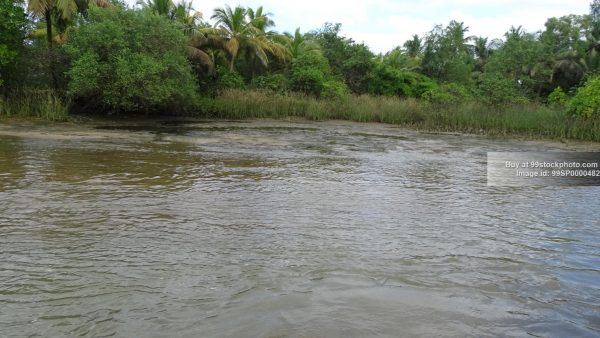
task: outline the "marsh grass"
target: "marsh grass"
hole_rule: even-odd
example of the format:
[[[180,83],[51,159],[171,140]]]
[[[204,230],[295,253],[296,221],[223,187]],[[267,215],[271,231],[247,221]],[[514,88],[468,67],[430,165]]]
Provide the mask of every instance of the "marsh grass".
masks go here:
[[[399,125],[421,130],[475,133],[497,135],[520,135],[535,138],[555,138],[600,141],[600,119],[588,119],[570,116],[563,110],[536,103],[528,103],[498,106],[491,106],[476,102],[467,102],[450,106],[433,105],[425,101],[411,98],[406,99],[393,97],[351,96],[339,99],[318,99],[293,93],[281,94],[260,91],[228,90],[213,99],[205,98],[199,103],[204,117],[235,119],[258,118],[278,118],[299,117],[311,120],[327,120],[336,119],[363,122],[379,122]]]
[[[61,96],[52,91],[46,90],[20,90],[5,93],[0,96],[0,117],[38,118],[51,121],[65,121],[68,117],[69,105],[68,100],[61,98]]]

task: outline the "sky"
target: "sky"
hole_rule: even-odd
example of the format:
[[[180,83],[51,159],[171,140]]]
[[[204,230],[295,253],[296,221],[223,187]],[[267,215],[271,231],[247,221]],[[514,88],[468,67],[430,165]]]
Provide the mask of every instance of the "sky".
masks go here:
[[[294,0],[290,1],[272,0],[250,0],[246,1],[214,0],[193,0],[194,9],[203,13],[204,19],[210,19],[214,8],[221,7],[227,4],[233,7],[238,5],[255,8],[262,5],[264,10],[273,14],[272,18],[276,24],[276,30],[280,32],[292,32],[298,27],[304,32],[320,28],[325,22],[342,23],[342,34],[359,42],[364,42],[376,53],[384,53],[405,42],[414,34],[422,36],[437,24],[447,25],[452,19],[464,22],[469,29],[468,35],[484,36],[490,38],[502,38],[505,32],[512,26],[522,26],[528,32],[542,31],[547,18],[573,14],[588,14],[591,0],[489,0],[485,1],[471,0],[364,0],[360,1]]]

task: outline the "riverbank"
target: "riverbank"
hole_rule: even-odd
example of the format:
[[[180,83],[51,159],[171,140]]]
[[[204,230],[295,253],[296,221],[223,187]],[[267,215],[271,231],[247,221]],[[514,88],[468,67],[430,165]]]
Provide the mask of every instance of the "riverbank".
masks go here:
[[[270,118],[275,119],[297,118],[316,121],[335,120],[386,123],[420,131],[452,132],[498,136],[522,137],[530,139],[564,139],[600,142],[600,119],[569,116],[562,107],[554,107],[532,102],[499,106],[490,106],[475,101],[459,102],[452,104],[433,104],[423,100],[408,98],[361,96],[350,96],[340,99],[319,99],[291,93],[282,94],[260,91],[236,90],[226,90],[216,97],[199,99],[194,110],[178,115],[174,118],[209,119],[233,119],[237,120]],[[44,91],[17,95],[0,101],[0,118],[21,119],[38,119],[52,121],[79,121],[82,115],[76,114],[69,115],[69,103],[54,94]],[[133,114],[133,119],[140,119],[139,114]],[[123,115],[111,115],[115,118],[122,119]],[[170,116],[169,112],[164,112],[165,116]],[[144,115],[144,118],[156,118]]]
[[[280,95],[266,92],[252,91],[229,90],[214,99],[202,101],[203,116],[232,119],[301,117],[311,120],[346,120],[358,122],[381,122],[418,130],[468,133],[494,135],[508,135],[547,139],[570,139],[600,142],[600,119],[585,118],[569,116],[564,109],[531,102],[527,103],[498,106],[491,106],[476,102],[458,102],[450,105],[432,104],[425,101],[409,98],[358,96],[351,96],[335,100],[323,100],[292,94]]]

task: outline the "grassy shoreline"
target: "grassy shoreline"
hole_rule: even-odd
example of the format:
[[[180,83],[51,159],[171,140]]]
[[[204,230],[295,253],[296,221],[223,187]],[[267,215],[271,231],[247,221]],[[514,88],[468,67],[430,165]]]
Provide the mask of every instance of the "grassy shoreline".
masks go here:
[[[437,105],[411,98],[359,96],[350,96],[340,99],[318,99],[293,93],[283,94],[262,91],[240,90],[226,90],[214,98],[203,98],[196,102],[196,109],[178,117],[210,119],[252,119],[271,118],[275,119],[296,118],[321,121],[326,120],[343,120],[359,122],[373,122],[391,124],[415,130],[510,136],[537,139],[567,139],[600,142],[600,119],[576,117],[569,116],[563,109],[535,103],[528,103],[495,107],[476,102],[462,102],[450,105]],[[36,91],[0,97],[0,119],[38,119],[52,121],[74,121],[81,115],[68,115],[69,103],[60,96],[48,91]],[[132,114],[135,116],[148,118],[148,116]]]
[[[600,142],[600,119],[585,118],[569,116],[562,108],[555,108],[536,103],[527,103],[495,107],[476,102],[464,102],[451,105],[437,105],[411,98],[359,96],[351,96],[341,99],[329,100],[317,99],[296,94],[278,94],[256,91],[228,90],[213,99],[206,99],[201,103],[202,113],[196,116],[228,119],[275,118],[297,117],[312,120],[346,120],[360,122],[377,122],[397,125],[411,129],[432,131],[455,132],[494,135],[510,135],[546,139],[569,139]]]
[[[5,95],[0,95],[0,117],[5,118],[19,118],[23,119],[34,118],[50,121],[66,121],[69,116],[69,100],[62,97],[65,95],[60,95],[50,90],[29,90],[25,91],[21,90],[11,92]]]

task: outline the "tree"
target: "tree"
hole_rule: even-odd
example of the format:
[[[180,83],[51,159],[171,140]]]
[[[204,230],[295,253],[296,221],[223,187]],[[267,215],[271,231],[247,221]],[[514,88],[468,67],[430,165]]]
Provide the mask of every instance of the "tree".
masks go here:
[[[586,72],[594,71],[593,58],[589,57],[590,48],[594,49],[592,40],[594,39],[594,24],[591,15],[569,15],[558,18],[551,18],[547,20],[545,31],[540,35],[540,40],[546,47],[553,62],[552,87],[560,86],[564,89],[569,89],[580,84]]]
[[[345,83],[352,92],[359,94],[367,93],[369,84],[373,75],[372,73],[375,67],[374,55],[365,44],[360,44],[352,43],[347,46],[346,51],[348,57],[342,62],[342,70]]]
[[[186,49],[188,57],[191,61],[196,63],[197,69],[202,74],[204,70],[207,74],[212,74],[214,70],[214,56],[205,50],[208,47],[215,47],[220,46],[213,31],[202,25],[202,14],[194,10],[192,6],[192,1],[182,0],[176,4],[169,0],[148,0],[142,3],[144,7],[156,14],[167,18],[182,27],[182,31],[188,38]]]
[[[301,55],[305,53],[321,53],[320,46],[313,40],[309,37],[300,33],[300,27],[295,30],[293,37],[290,33],[284,33],[287,37],[285,44],[286,51],[288,55],[292,60],[297,58]]]
[[[416,58],[420,56],[422,52],[422,41],[421,39],[417,34],[413,35],[412,39],[405,42],[403,46],[406,50],[407,55],[412,58]]]
[[[447,27],[437,26],[426,35],[423,57],[421,65],[424,74],[433,78],[443,81],[451,82],[468,83],[470,80],[473,67],[471,54],[469,48],[468,42],[470,38],[465,36],[468,29],[462,22],[451,21]]]
[[[0,22],[0,87],[3,82],[3,67],[13,62],[22,46],[25,37],[26,17],[22,2],[18,1],[5,1],[0,4],[0,16],[2,19]]]
[[[48,45],[49,57],[49,70],[52,80],[53,89],[58,89],[58,79],[55,70],[55,57],[53,49],[53,44],[54,34],[53,29],[56,25],[59,31],[64,31],[73,21],[78,13],[87,13],[91,6],[107,7],[111,4],[106,0],[30,0],[28,6],[29,11],[38,16],[44,18],[46,26],[46,37]]]
[[[328,61],[331,67],[333,75],[343,80],[352,92],[357,93],[365,93],[368,89],[368,82],[371,78],[373,69],[375,65],[374,59],[374,55],[365,44],[357,44],[351,39],[340,36],[341,24],[336,24],[326,23],[321,29],[314,32],[311,35],[319,44],[324,55]]]
[[[568,105],[568,111],[575,115],[582,116],[587,118],[600,116],[600,76],[590,77],[583,87],[578,88],[575,95]]]
[[[323,88],[325,79],[331,75],[331,70],[326,58],[319,54],[311,53],[300,54],[296,59],[293,60],[290,75],[290,85],[292,90],[309,94],[319,97]]]
[[[272,13],[265,13],[262,5],[255,10],[251,8],[247,8],[247,13],[249,24],[256,28],[259,31],[265,33],[271,28],[275,26],[275,22],[271,19]]]
[[[419,69],[420,63],[420,59],[416,57],[412,58],[409,54],[399,47],[395,47],[390,51],[380,57],[381,63],[388,67],[400,70],[406,70],[415,71]]]
[[[547,91],[552,91],[551,85],[553,70],[553,61],[546,46],[538,39],[536,35],[524,32],[521,28],[515,28],[513,27],[505,34],[506,40],[502,47],[496,50],[490,57],[485,67],[485,71],[510,80],[514,84],[520,88],[521,93],[525,94],[531,97],[539,97]]]
[[[600,0],[593,0],[591,4],[590,5],[590,13],[595,21],[600,21]]]
[[[142,111],[146,112],[162,110],[170,112],[186,109],[185,105],[193,102],[197,87],[192,75],[192,70],[186,58],[185,47],[187,39],[181,30],[168,19],[146,11],[124,10],[113,10],[109,11],[91,10],[87,23],[74,32],[65,47],[72,60],[72,66],[68,73],[69,78],[68,91],[76,100],[96,104],[99,108],[118,112],[123,111]]]
[[[489,59],[489,58],[494,51],[502,46],[503,42],[499,39],[495,39],[491,41],[488,41],[488,38],[482,37],[471,37],[472,45],[470,44],[471,52],[475,60],[474,67],[475,73],[480,74],[484,71],[485,66]]]
[[[415,72],[391,67],[384,63],[380,63],[375,66],[373,73],[373,78],[369,82],[369,86],[368,90],[370,94],[391,96],[410,97],[420,97],[425,92],[433,88],[435,85],[432,80],[423,75],[419,74]]]
[[[248,10],[240,6],[233,8],[226,6],[225,8],[216,8],[212,17],[216,22],[215,26],[224,40],[224,48],[230,56],[229,65],[229,70],[234,71],[235,67],[235,63],[240,51],[244,51],[247,56],[256,57],[265,67],[268,63],[268,53],[283,57],[283,48],[277,45],[270,40],[268,34],[261,28],[268,28],[270,24],[266,14],[262,14],[262,8],[258,11],[250,11],[253,18],[249,21],[247,17]],[[256,16],[259,11],[260,16]]]

